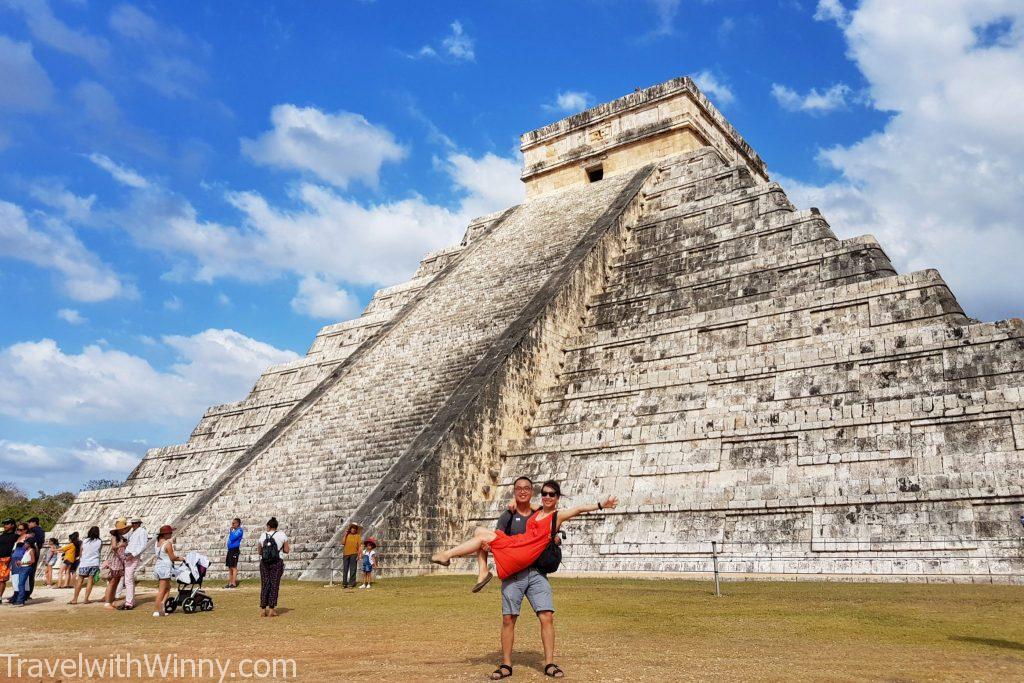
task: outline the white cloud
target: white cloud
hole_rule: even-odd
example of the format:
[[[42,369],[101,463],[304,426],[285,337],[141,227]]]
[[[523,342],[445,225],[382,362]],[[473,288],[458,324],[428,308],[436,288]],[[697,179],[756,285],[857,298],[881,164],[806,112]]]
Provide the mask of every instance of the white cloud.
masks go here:
[[[771,94],[784,109],[791,111],[801,111],[816,114],[827,113],[847,106],[847,97],[850,93],[850,87],[844,84],[835,84],[822,93],[814,87],[804,95],[800,95],[794,90],[784,85],[773,83],[771,89]]]
[[[680,0],[649,0],[653,7],[657,20],[656,27],[642,37],[642,40],[650,40],[667,36],[673,34],[675,29],[675,21],[680,5]]]
[[[466,34],[460,21],[455,21],[450,25],[451,33],[443,39],[442,45],[448,55],[457,60],[470,61],[475,61],[474,40]]]
[[[849,20],[849,12],[839,0],[819,0],[814,16],[814,19],[818,21],[833,21],[842,26],[846,25]]]
[[[100,168],[106,171],[117,181],[126,186],[134,188],[144,188],[149,185],[148,181],[138,173],[126,167],[121,166],[103,154],[93,153],[88,156],[90,161]]]
[[[32,46],[28,43],[16,42],[0,34],[0,83],[4,83],[0,90],[0,108],[22,111],[38,111],[50,107],[53,95],[53,86],[45,71],[33,55]]]
[[[163,302],[163,308],[168,311],[173,312],[177,312],[181,311],[183,307],[183,303],[181,299],[175,295],[173,295]]]
[[[77,223],[88,221],[96,200],[96,196],[81,197],[69,191],[58,181],[50,179],[41,179],[29,185],[29,193],[36,200],[52,208],[60,211],[66,221]]]
[[[115,98],[105,87],[94,81],[86,80],[76,85],[72,92],[72,96],[87,118],[93,121],[107,123],[114,123],[121,119],[121,112]]]
[[[361,115],[344,111],[326,113],[312,107],[301,108],[290,104],[282,104],[274,107],[271,112],[272,130],[266,132],[256,139],[242,139],[241,152],[257,163],[284,169],[307,171],[340,188],[346,188],[351,181],[358,180],[373,188],[377,186],[380,167],[384,162],[402,160],[407,152],[387,129],[370,123]]]
[[[291,306],[294,311],[316,318],[324,318],[338,321],[350,319],[356,317],[360,311],[358,297],[316,274],[302,279],[299,284],[298,292],[291,302]]]
[[[48,0],[6,0],[7,5],[21,13],[33,38],[51,48],[83,59],[95,67],[101,66],[107,62],[110,50],[108,42],[104,39],[90,34],[85,30],[72,28],[54,16]]]
[[[87,319],[78,311],[74,309],[65,308],[58,310],[57,315],[59,318],[72,325],[79,325],[87,322]]]
[[[121,351],[90,344],[77,354],[65,352],[51,339],[13,344],[0,350],[0,413],[20,420],[64,424],[120,423],[125,422],[178,426],[184,429],[210,405],[243,399],[261,372],[271,365],[292,360],[298,357],[294,352],[279,349],[229,329],[209,329],[191,336],[164,336],[162,342],[176,353],[177,361],[168,371],[156,370],[146,359]]]
[[[33,222],[18,205],[0,200],[0,256],[22,260],[40,267],[56,271],[63,277],[63,287],[68,296],[78,301],[93,302],[119,297],[131,298],[137,295],[133,287],[124,283],[113,271],[83,245],[70,228],[62,222],[42,214],[33,214]]]
[[[704,94],[718,105],[728,105],[735,101],[735,95],[729,86],[722,81],[714,74],[706,69],[692,76],[693,81]]]
[[[165,97],[190,99],[195,97],[197,89],[207,81],[208,77],[204,69],[189,57],[197,48],[188,37],[177,28],[159,23],[152,17],[130,4],[120,4],[111,11],[108,23],[113,31],[142,49],[141,57],[145,64],[134,72],[136,77]]]
[[[1024,245],[1024,136],[1020,136],[1020,123],[1024,118],[1024,6],[1016,2],[954,2],[907,5],[877,0],[868,0],[851,12],[843,29],[849,54],[869,84],[870,102],[892,116],[882,129],[848,146],[837,146],[820,152],[820,161],[840,173],[839,179],[825,186],[787,185],[798,204],[818,204],[840,234],[874,233],[902,271],[937,266],[969,314],[986,319],[1020,315],[1024,292],[1024,281],[1019,276],[1019,261]],[[978,31],[994,22],[1008,22],[1015,28],[991,45],[979,46]]]
[[[221,306],[228,307],[232,305],[232,301],[228,295],[223,292],[219,293],[217,298],[218,302]]]
[[[559,92],[556,97],[554,103],[542,105],[542,108],[547,111],[571,113],[579,112],[592,106],[595,98],[588,92],[582,91],[569,91]]]
[[[415,52],[407,55],[410,59],[427,58],[438,58],[445,56],[454,61],[475,61],[475,40],[467,34],[461,22],[455,20],[450,26],[450,33],[442,39],[440,49],[428,44],[424,45]]]
[[[53,490],[54,481],[64,482],[97,478],[123,478],[137,465],[141,458],[139,454],[104,445],[93,439],[87,439],[79,445],[70,447],[57,447],[0,439],[0,468],[24,485],[45,490]]]

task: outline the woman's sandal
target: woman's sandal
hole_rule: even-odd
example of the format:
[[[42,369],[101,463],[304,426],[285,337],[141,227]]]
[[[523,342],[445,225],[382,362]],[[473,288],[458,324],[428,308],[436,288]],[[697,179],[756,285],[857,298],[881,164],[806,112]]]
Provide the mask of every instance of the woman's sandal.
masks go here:
[[[482,590],[491,580],[493,576],[489,570],[485,578],[477,583],[475,585],[472,590],[473,593],[476,593]]]
[[[437,553],[432,556],[430,561],[435,564],[446,567],[450,566],[451,562],[450,560],[443,560],[437,559],[442,553]]]
[[[504,664],[501,664],[490,676],[490,680],[500,680],[512,676],[513,670],[512,666]]]
[[[544,674],[549,677],[558,678],[564,678],[564,673],[559,666],[553,663],[551,663],[544,666]]]

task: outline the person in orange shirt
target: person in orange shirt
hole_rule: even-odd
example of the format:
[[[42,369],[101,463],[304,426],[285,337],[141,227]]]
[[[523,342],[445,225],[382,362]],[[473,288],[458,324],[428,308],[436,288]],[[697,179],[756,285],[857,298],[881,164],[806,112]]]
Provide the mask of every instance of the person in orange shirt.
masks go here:
[[[361,526],[353,522],[349,526],[343,539],[343,588],[355,589],[359,555],[362,545],[362,540],[361,536],[362,528]]]

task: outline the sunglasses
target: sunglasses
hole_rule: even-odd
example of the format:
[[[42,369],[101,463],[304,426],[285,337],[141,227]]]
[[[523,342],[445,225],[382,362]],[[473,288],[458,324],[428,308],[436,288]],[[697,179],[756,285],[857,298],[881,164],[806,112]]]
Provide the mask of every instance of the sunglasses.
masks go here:
[[[541,493],[541,497],[559,497],[557,496],[560,495],[553,491],[542,491]]]

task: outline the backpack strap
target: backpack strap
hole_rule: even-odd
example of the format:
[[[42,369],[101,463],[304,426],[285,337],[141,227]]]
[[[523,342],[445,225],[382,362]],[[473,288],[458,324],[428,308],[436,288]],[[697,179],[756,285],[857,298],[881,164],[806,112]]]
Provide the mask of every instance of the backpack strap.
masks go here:
[[[557,533],[557,510],[552,513],[551,533],[550,540],[553,542]]]

